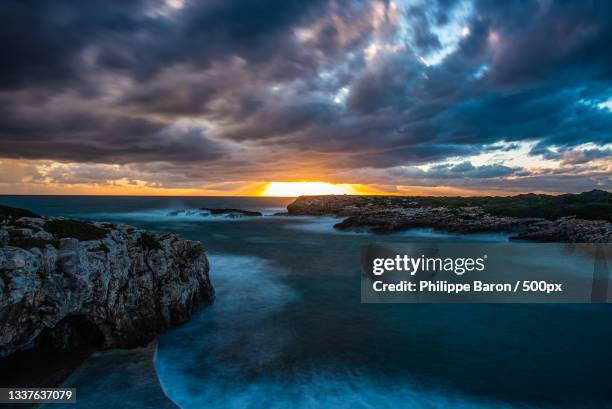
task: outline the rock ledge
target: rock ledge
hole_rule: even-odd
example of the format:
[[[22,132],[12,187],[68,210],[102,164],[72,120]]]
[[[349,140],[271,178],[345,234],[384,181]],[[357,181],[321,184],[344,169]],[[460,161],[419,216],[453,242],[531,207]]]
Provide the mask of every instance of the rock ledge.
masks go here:
[[[289,216],[309,215],[314,216],[331,216],[345,218],[333,227],[339,230],[356,230],[365,229],[378,233],[387,233],[414,228],[430,228],[459,233],[505,232],[513,234],[512,239],[533,240],[543,242],[612,243],[612,223],[605,220],[586,220],[570,216],[562,217],[552,220],[536,217],[516,217],[493,215],[484,210],[481,206],[450,205],[453,199],[443,198],[435,200],[442,203],[446,199],[450,204],[423,204],[424,200],[419,198],[388,196],[340,196],[331,195],[327,196],[301,196],[287,207]]]
[[[93,345],[100,348],[125,348],[145,345],[161,332],[171,326],[187,321],[200,303],[213,303],[214,291],[208,275],[209,265],[201,243],[183,239],[175,235],[147,232],[127,225],[88,222],[59,218],[33,217],[13,217],[7,215],[0,222],[0,357],[35,346],[74,347]]]

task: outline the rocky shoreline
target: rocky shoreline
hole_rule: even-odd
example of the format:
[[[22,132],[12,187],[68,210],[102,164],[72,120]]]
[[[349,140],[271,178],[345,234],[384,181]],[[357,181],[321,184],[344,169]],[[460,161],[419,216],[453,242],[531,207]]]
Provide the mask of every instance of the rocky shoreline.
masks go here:
[[[31,348],[75,348],[93,345],[96,349],[127,348],[145,345],[167,328],[187,321],[199,305],[214,302],[214,291],[208,275],[209,265],[201,243],[183,239],[175,235],[149,232],[119,224],[86,222],[61,218],[40,217],[23,210],[3,207],[0,211],[0,357]]]
[[[286,208],[289,216],[324,216],[341,217],[345,219],[333,226],[339,230],[367,230],[377,233],[387,233],[414,228],[431,228],[450,232],[463,233],[508,232],[512,239],[547,242],[608,243],[612,242],[612,223],[605,220],[587,220],[570,216],[566,216],[551,220],[539,217],[516,217],[492,215],[479,206],[444,205],[444,199],[436,199],[436,205],[420,198],[389,196],[365,196],[329,195],[327,196],[300,196]]]

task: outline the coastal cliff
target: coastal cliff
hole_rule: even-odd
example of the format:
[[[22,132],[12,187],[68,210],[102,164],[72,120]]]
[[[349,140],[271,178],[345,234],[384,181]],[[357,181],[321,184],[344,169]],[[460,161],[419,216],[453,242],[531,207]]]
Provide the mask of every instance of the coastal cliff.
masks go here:
[[[508,198],[477,197],[471,198],[406,197],[398,196],[360,196],[340,195],[318,196],[301,196],[287,207],[289,216],[309,215],[343,217],[342,221],[333,226],[339,230],[354,230],[365,229],[378,233],[386,233],[413,228],[429,228],[460,233],[507,232],[514,234],[512,238],[551,242],[571,242],[582,243],[597,242],[612,243],[612,224],[604,218],[612,217],[612,194],[596,190],[577,195],[550,196],[546,195],[520,195]]]
[[[43,345],[61,348],[87,346],[99,348],[125,348],[145,345],[163,330],[188,320],[199,303],[211,303],[214,298],[214,291],[208,275],[209,265],[201,243],[182,239],[176,235],[147,232],[126,225],[88,222],[59,218],[40,217],[25,210],[0,207],[0,358],[16,351]]]

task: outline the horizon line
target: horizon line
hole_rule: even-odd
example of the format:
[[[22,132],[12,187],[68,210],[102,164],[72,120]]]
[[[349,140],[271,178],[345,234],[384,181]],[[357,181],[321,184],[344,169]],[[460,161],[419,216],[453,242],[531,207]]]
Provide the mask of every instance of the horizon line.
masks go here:
[[[528,194],[538,195],[559,196],[568,194],[575,195],[596,191],[611,192],[607,190],[594,188],[583,192],[579,192],[541,193],[531,191],[525,192],[518,192],[514,194],[502,195],[432,195],[414,194],[410,195],[404,194],[391,194],[387,193],[379,194],[374,193],[364,194],[355,194],[351,193],[337,194],[308,194],[293,196],[252,195],[163,195],[165,194],[155,195],[125,194],[47,194],[25,193],[0,193],[0,197],[5,196],[16,196],[57,197],[145,197],[149,198],[160,197],[175,197],[198,198],[222,198],[226,197],[239,198],[266,198],[289,199],[308,196],[379,196],[402,197],[509,197],[521,195],[530,195]]]

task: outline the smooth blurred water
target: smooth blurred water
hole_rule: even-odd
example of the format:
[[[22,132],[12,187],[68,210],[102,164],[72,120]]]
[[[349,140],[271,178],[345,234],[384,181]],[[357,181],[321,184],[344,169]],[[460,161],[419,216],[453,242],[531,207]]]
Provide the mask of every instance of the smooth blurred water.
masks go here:
[[[211,276],[218,295],[214,305],[198,312],[190,322],[161,336],[155,364],[166,393],[183,408],[330,408],[470,408],[493,407],[598,408],[612,407],[612,307],[606,305],[481,305],[360,304],[359,255],[360,245],[380,242],[471,241],[508,241],[503,234],[471,235],[448,234],[422,229],[383,236],[338,232],[331,227],[335,219],[271,217],[244,219],[208,218],[175,218],[166,215],[169,210],[190,207],[234,207],[271,213],[282,210],[292,199],[252,198],[0,197],[0,202],[48,214],[124,222],[149,229],[175,232],[204,243],[211,262]],[[535,265],[549,262],[538,254],[530,255]]]

